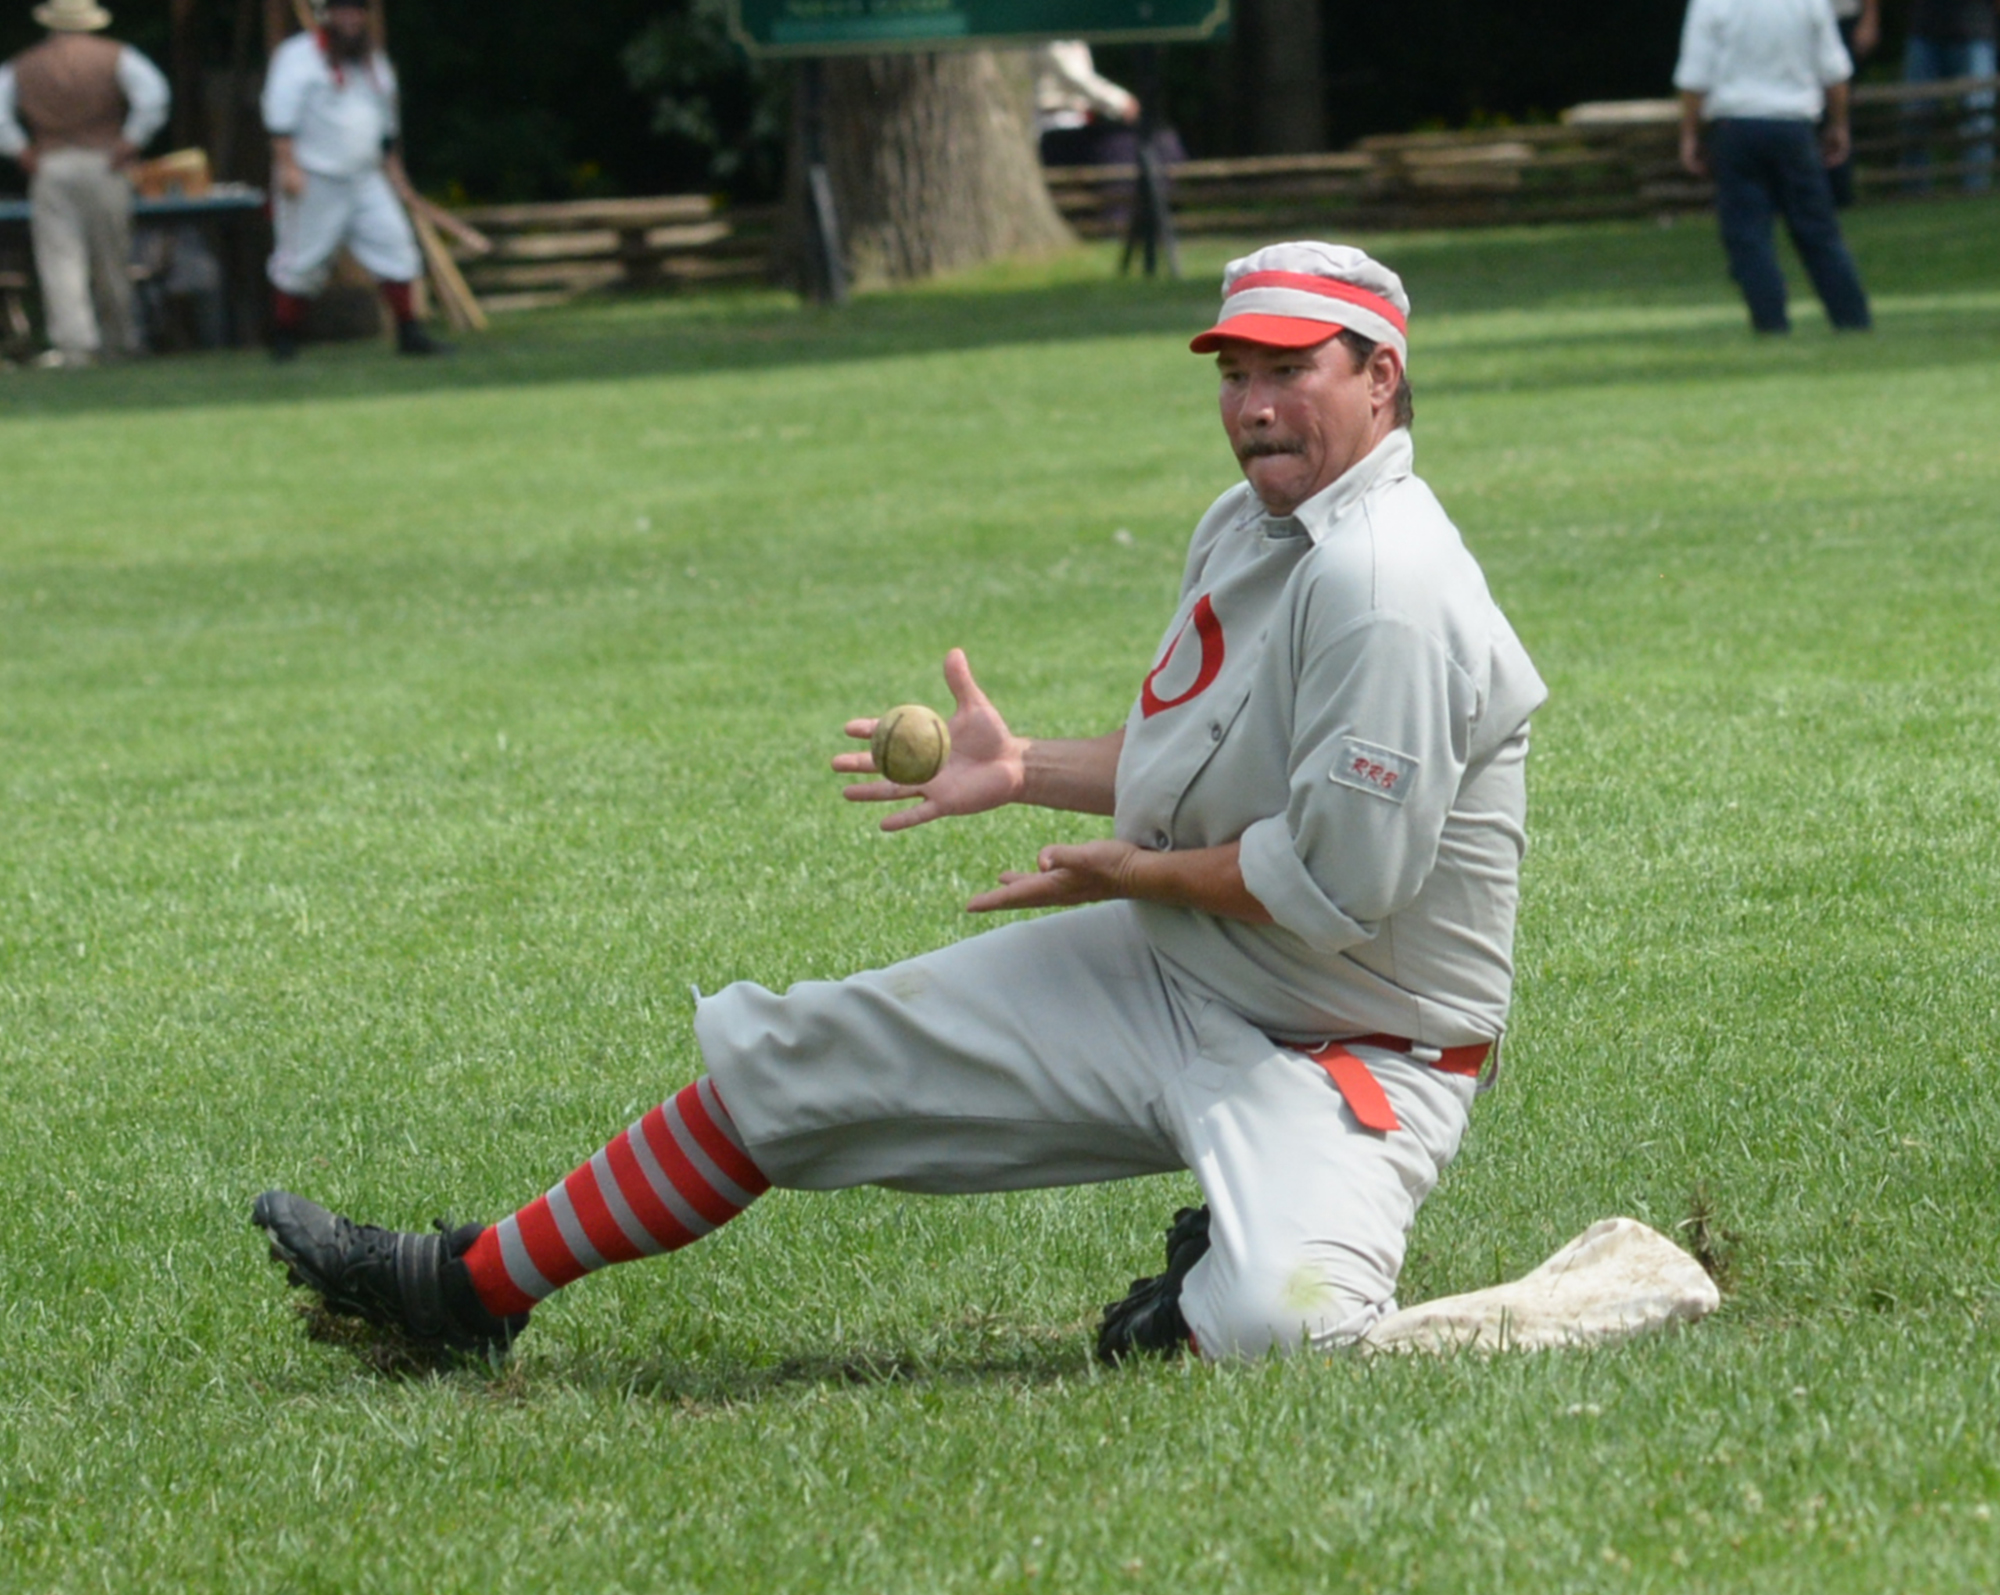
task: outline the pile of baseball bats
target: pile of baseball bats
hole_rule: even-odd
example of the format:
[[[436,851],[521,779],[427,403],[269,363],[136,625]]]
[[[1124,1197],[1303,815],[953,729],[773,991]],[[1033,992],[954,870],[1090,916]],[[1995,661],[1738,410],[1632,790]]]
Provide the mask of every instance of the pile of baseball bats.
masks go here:
[[[410,216],[425,262],[430,289],[449,326],[456,331],[485,331],[489,320],[441,237],[445,232],[477,254],[491,253],[495,246],[484,234],[418,194],[409,206]]]

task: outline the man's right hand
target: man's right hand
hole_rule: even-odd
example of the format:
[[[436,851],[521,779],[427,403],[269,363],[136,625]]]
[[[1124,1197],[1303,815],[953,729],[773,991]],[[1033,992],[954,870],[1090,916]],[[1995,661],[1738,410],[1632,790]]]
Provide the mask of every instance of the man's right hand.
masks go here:
[[[1709,174],[1709,169],[1702,149],[1699,131],[1683,128],[1680,140],[1680,164],[1689,174],[1698,178],[1706,178]]]
[[[962,649],[953,649],[944,660],[944,677],[957,706],[949,722],[951,753],[944,767],[931,781],[920,786],[906,786],[886,780],[873,780],[847,786],[843,795],[853,802],[881,802],[918,798],[917,804],[891,813],[880,822],[883,831],[897,831],[943,817],[978,814],[1019,800],[1026,789],[1025,758],[1029,742],[1012,734],[1004,720],[977,685]],[[877,771],[870,752],[836,755],[831,767],[839,773],[873,775]],[[844,729],[848,736],[865,743],[873,736],[876,719],[849,720]]]
[[[292,138],[274,135],[271,144],[271,161],[273,180],[279,191],[286,197],[297,199],[304,195],[307,184],[306,175],[296,160]]]

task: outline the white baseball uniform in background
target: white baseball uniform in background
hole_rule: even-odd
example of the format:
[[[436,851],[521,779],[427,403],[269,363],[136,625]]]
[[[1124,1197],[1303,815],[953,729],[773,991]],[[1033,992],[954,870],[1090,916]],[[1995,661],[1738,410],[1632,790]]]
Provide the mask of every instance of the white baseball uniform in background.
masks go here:
[[[1412,440],[1401,429],[1290,517],[1267,515],[1246,483],[1224,493],[1195,530],[1178,610],[1128,721],[1116,788],[1116,834],[1146,848],[1202,848],[1240,839],[1244,880],[1276,922],[1257,926],[1184,908],[1123,900],[1026,919],[880,971],[773,992],[742,982],[699,1004],[695,1028],[708,1066],[758,1166],[778,1185],[821,1190],[867,1183],[931,1193],[1007,1190],[1192,1169],[1211,1209],[1211,1249],[1185,1280],[1180,1307],[1204,1356],[1352,1341],[1392,1308],[1410,1224],[1462,1137],[1475,1082],[1422,1061],[1444,1047],[1498,1040],[1505,1023],[1525,818],[1526,722],[1547,692],[1442,508],[1412,471]],[[1355,1046],[1399,1121],[1388,1133],[1366,1127],[1308,1050],[1319,1042],[1380,1032],[1417,1042],[1411,1053]]]
[[[388,57],[378,50],[353,63],[336,60],[318,32],[304,32],[285,40],[272,57],[262,96],[263,119],[270,135],[292,139],[294,158],[307,176],[305,193],[297,198],[278,194],[274,209],[275,248],[267,269],[270,280],[280,291],[310,298],[323,287],[339,248],[346,246],[362,266],[384,282],[412,282],[422,271],[421,255],[410,222],[383,169],[384,150],[399,134],[398,84]]]

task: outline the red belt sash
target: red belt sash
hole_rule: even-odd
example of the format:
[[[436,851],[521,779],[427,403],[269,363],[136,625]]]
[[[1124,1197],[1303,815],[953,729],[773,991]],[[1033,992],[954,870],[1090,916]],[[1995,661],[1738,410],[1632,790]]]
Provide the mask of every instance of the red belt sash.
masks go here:
[[[1405,1054],[1412,1054],[1415,1044],[1411,1039],[1378,1033],[1338,1039],[1306,1055],[1325,1070],[1358,1122],[1371,1131],[1387,1134],[1401,1127],[1384,1090],[1366,1065],[1349,1049],[1360,1045]],[[1435,1060],[1425,1060],[1429,1067],[1476,1078],[1491,1048],[1490,1042],[1443,1049]]]

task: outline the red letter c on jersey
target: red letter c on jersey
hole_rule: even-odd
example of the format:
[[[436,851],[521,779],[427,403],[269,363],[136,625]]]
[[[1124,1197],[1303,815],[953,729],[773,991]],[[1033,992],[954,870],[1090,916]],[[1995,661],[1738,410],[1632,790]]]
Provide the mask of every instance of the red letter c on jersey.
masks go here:
[[[1204,595],[1198,602],[1190,618],[1196,632],[1201,648],[1199,671],[1192,685],[1173,699],[1163,699],[1155,691],[1155,681],[1176,657],[1188,629],[1185,623],[1143,684],[1141,699],[1142,714],[1146,718],[1188,702],[1211,686],[1222,669],[1225,656],[1224,634],[1209,597]]]

